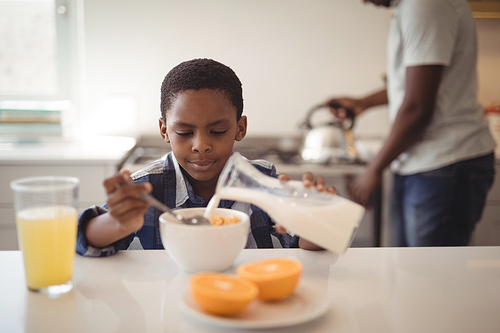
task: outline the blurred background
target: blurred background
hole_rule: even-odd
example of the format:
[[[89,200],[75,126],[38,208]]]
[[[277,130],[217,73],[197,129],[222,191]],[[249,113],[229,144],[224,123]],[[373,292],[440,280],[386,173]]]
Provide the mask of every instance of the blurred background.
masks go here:
[[[219,0],[215,1],[197,0],[174,1],[156,0],[49,0],[27,1],[0,0],[0,101],[24,99],[40,100],[65,90],[74,107],[72,133],[138,136],[158,133],[159,89],[163,78],[172,67],[183,61],[195,58],[212,58],[232,67],[243,83],[245,112],[249,118],[249,135],[293,135],[310,107],[334,95],[361,95],[382,87],[386,64],[385,53],[391,10],[363,4],[362,0]],[[486,106],[499,99],[500,75],[500,20],[493,18],[477,19],[479,42],[479,101]],[[354,130],[358,137],[383,137],[389,129],[385,108],[360,117]],[[33,89],[31,85],[45,86],[45,91]],[[37,72],[38,82],[33,82]]]
[[[360,96],[383,87],[386,67],[386,43],[392,10],[364,4],[362,0],[24,0],[0,0],[0,160],[2,189],[7,189],[11,179],[23,176],[59,173],[79,176],[83,181],[81,207],[105,201],[101,181],[125,165],[132,169],[137,160],[125,164],[138,148],[162,147],[148,158],[155,159],[166,153],[158,131],[160,85],[167,72],[182,61],[197,58],[212,58],[231,67],[243,82],[244,109],[249,125],[246,142],[255,142],[254,146],[279,146],[280,150],[296,150],[302,134],[299,126],[310,108],[332,96],[345,95]],[[477,19],[479,51],[478,67],[479,79],[478,99],[485,107],[500,104],[500,18],[499,0],[479,1],[487,4],[489,12]],[[369,142],[374,155],[390,129],[386,107],[381,107],[358,118],[353,129],[355,140]],[[15,246],[15,229],[11,195],[8,191],[0,196],[0,240]],[[363,171],[363,164],[314,169],[330,177],[342,189],[346,175],[353,176]],[[485,230],[485,237],[494,234],[500,240],[500,193],[490,198],[492,222],[497,231]],[[304,170],[283,165],[281,170],[298,177]],[[374,212],[380,226],[385,222],[383,212]],[[378,244],[373,238],[363,244]],[[370,235],[377,231],[372,225]]]

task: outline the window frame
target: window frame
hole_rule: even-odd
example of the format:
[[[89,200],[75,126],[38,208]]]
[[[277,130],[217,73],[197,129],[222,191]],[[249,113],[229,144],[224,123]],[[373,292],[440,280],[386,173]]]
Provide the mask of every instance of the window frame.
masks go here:
[[[56,57],[57,79],[57,94],[3,94],[0,90],[0,101],[69,101],[73,107],[79,104],[80,88],[80,75],[82,67],[83,41],[83,0],[55,0],[54,3],[56,30]]]

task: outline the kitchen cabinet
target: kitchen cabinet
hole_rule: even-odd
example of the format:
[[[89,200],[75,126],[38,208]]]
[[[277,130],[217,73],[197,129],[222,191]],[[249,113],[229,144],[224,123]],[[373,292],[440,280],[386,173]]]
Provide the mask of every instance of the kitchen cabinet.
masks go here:
[[[44,176],[73,176],[80,179],[79,196],[79,212],[92,205],[105,203],[106,197],[102,184],[104,179],[116,173],[121,163],[135,144],[135,138],[104,137],[83,139],[78,141],[64,142],[60,141],[23,144],[12,142],[0,142],[0,188],[4,190],[0,192],[0,250],[17,250],[18,246],[15,221],[14,196],[10,186],[11,181],[18,178]]]
[[[500,160],[497,156],[496,169],[496,174],[494,183],[488,194],[486,205],[480,222],[477,224],[471,241],[471,245],[480,246],[500,246]]]

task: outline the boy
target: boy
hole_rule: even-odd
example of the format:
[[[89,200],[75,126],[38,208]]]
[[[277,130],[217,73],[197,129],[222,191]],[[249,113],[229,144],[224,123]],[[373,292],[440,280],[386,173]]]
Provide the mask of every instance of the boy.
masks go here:
[[[138,193],[150,193],[171,208],[205,207],[213,195],[218,178],[226,162],[232,153],[234,142],[242,140],[246,134],[247,118],[242,115],[243,109],[242,87],[239,79],[229,67],[210,59],[194,59],[180,64],[169,72],[162,83],[159,126],[163,140],[171,145],[172,150],[163,161],[157,161],[132,175],[125,171],[103,181],[109,199],[104,207],[92,207],[83,212],[79,217],[77,253],[88,256],[109,256],[121,249],[127,249],[134,237],[138,237],[144,249],[163,249],[159,232],[159,210],[150,206],[138,197]],[[280,233],[273,230],[273,223],[265,212],[256,207],[246,203],[222,200],[219,207],[241,210],[250,215],[251,227],[246,248],[272,248],[271,233],[278,237],[283,247],[300,247],[308,249],[320,249],[314,244],[285,233],[279,228]],[[276,176],[275,167],[265,160],[249,161],[264,174]],[[317,177],[316,186],[319,191],[325,190],[323,177]],[[312,174],[305,175],[304,185],[312,185]],[[289,177],[280,176],[284,181]],[[328,191],[334,193],[332,187]]]

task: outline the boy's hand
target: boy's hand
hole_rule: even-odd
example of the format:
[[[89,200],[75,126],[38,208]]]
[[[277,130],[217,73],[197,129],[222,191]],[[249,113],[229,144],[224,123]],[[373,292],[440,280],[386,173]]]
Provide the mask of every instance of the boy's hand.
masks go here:
[[[310,187],[314,185],[318,192],[325,192],[329,193],[333,195],[336,194],[336,189],[333,187],[326,187],[325,180],[323,176],[319,176],[314,180],[314,175],[310,172],[305,172],[302,177],[303,183],[306,188]],[[303,249],[312,250],[324,250],[315,244],[308,241],[300,237],[299,242],[299,247]],[[280,225],[276,223],[275,228],[277,232],[282,234],[286,233],[286,229]],[[288,175],[284,174],[279,174],[278,179],[286,181],[291,179]]]
[[[317,191],[320,192],[325,192],[325,191],[331,194],[336,194],[336,189],[333,187],[326,187],[325,183],[325,179],[323,176],[319,176],[314,179],[314,175],[310,172],[307,172],[303,174],[302,179],[303,183],[306,188],[310,187],[314,185]],[[281,180],[290,180],[290,178],[286,175],[284,174],[277,177]],[[286,177],[284,178],[279,178],[281,177]]]
[[[138,197],[138,193],[148,193],[152,191],[152,187],[150,183],[134,183],[130,176],[130,172],[123,169],[120,173],[105,180],[103,184],[106,190],[108,199],[107,202],[109,213],[115,220],[119,222],[121,230],[129,234],[138,230],[144,225],[144,215],[148,210],[150,205]]]

